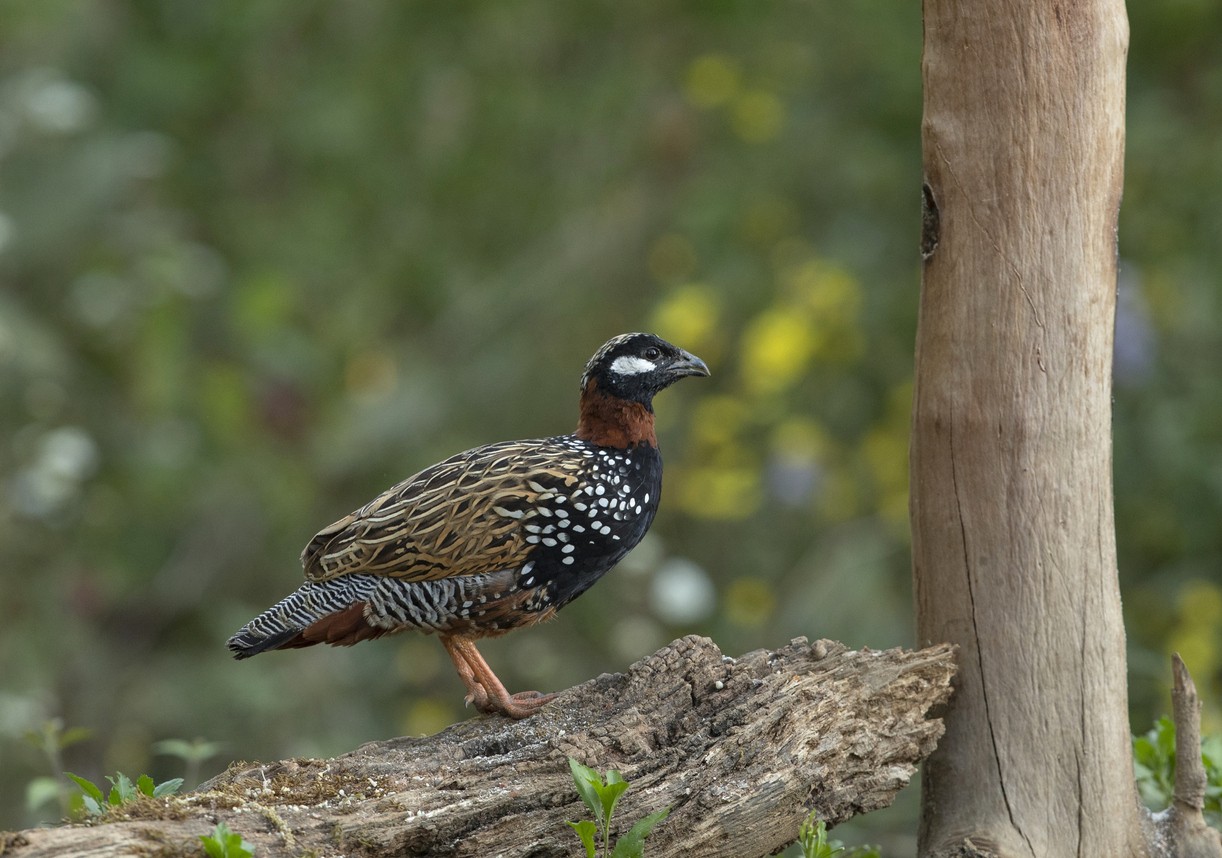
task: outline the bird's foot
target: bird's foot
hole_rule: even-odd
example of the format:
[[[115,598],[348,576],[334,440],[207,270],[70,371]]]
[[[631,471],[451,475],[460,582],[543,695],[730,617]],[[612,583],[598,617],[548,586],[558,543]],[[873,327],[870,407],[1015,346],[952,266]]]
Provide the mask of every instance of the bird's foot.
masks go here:
[[[480,711],[490,714],[499,713],[516,720],[526,718],[533,714],[556,697],[556,693],[549,693],[545,694],[537,691],[524,691],[498,698],[492,698],[487,700],[484,706],[476,704]]]

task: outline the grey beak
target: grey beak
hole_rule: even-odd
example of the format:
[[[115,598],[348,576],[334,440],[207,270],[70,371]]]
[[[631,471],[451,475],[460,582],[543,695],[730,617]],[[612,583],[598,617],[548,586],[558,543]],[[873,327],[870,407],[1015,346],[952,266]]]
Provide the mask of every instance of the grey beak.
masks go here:
[[[671,371],[678,377],[690,376],[709,376],[710,372],[706,364],[699,358],[684,350],[680,350],[680,355],[671,366]]]

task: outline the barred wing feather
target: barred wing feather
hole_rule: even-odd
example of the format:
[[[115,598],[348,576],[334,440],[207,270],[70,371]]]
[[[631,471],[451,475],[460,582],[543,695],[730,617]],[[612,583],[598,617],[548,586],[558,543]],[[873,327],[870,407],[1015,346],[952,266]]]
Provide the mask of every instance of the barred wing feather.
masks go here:
[[[571,436],[549,439],[506,442],[465,451],[400,482],[358,510],[323,529],[308,543],[301,558],[307,580],[320,582],[355,573],[366,573],[414,581],[438,580],[451,577],[483,575],[521,567],[534,545],[527,543],[525,525],[556,496],[570,494],[590,460],[575,450]]]

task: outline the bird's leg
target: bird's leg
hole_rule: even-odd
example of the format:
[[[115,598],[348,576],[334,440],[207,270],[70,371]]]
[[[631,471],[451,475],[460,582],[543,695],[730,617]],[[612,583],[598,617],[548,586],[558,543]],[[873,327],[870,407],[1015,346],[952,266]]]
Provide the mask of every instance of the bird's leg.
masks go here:
[[[460,636],[443,636],[442,641],[455,664],[461,677],[471,693],[470,699],[479,710],[487,713],[498,712],[514,719],[526,718],[554,698],[555,694],[542,694],[536,691],[528,691],[510,695],[477,650],[472,639]]]
[[[474,704],[481,711],[487,711],[489,698],[488,693],[477,679],[471,667],[455,644],[455,639],[445,635],[439,635],[440,639],[451,659],[460,678],[468,690],[465,700],[466,705]]]

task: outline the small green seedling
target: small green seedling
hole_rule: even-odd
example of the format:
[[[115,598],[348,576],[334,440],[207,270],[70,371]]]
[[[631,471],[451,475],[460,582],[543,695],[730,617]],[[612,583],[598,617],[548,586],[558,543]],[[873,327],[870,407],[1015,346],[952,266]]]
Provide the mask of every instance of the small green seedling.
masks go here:
[[[802,851],[802,858],[832,858],[837,855],[843,858],[882,858],[878,848],[873,846],[860,846],[847,848],[837,839],[828,840],[825,821],[816,819],[816,813],[812,812],[799,827],[798,843]]]
[[[202,763],[218,754],[224,748],[221,743],[208,741],[201,738],[197,738],[189,742],[181,739],[168,739],[156,742],[153,746],[154,753],[179,758],[185,765],[184,781],[194,787],[199,784],[199,774]]]
[[[143,796],[157,798],[173,794],[181,787],[184,779],[176,778],[155,785],[151,777],[141,774],[134,784],[126,775],[117,772],[115,777],[106,776],[112,787],[108,794],[90,780],[66,771],[66,776],[76,783],[81,790],[84,808],[88,816],[97,817],[104,815],[107,811]]]
[[[612,850],[610,846],[610,830],[615,807],[620,797],[629,787],[617,770],[608,770],[605,778],[597,771],[569,758],[568,762],[579,795],[596,819],[567,823],[574,829],[586,850],[587,858],[596,858],[598,853],[597,836],[601,832],[602,858],[643,858],[644,840],[656,825],[668,816],[669,808],[651,814],[641,819],[625,834],[618,838]]]
[[[825,821],[815,819],[816,813],[812,812],[800,825],[798,839],[803,858],[831,858],[844,850],[842,845],[837,841],[828,842]]]
[[[215,826],[212,835],[200,835],[200,839],[207,854],[211,858],[252,858],[254,847],[243,839],[241,835],[230,830],[225,823],[221,822]]]
[[[87,739],[93,734],[90,729],[78,727],[66,727],[62,718],[53,718],[43,722],[37,730],[30,730],[25,733],[26,741],[45,756],[50,774],[63,772],[62,753],[64,749]],[[72,813],[74,805],[79,808],[80,804],[79,794],[58,776],[45,775],[33,778],[27,785],[26,792],[27,808],[33,813],[52,801],[58,802],[65,817]]]

